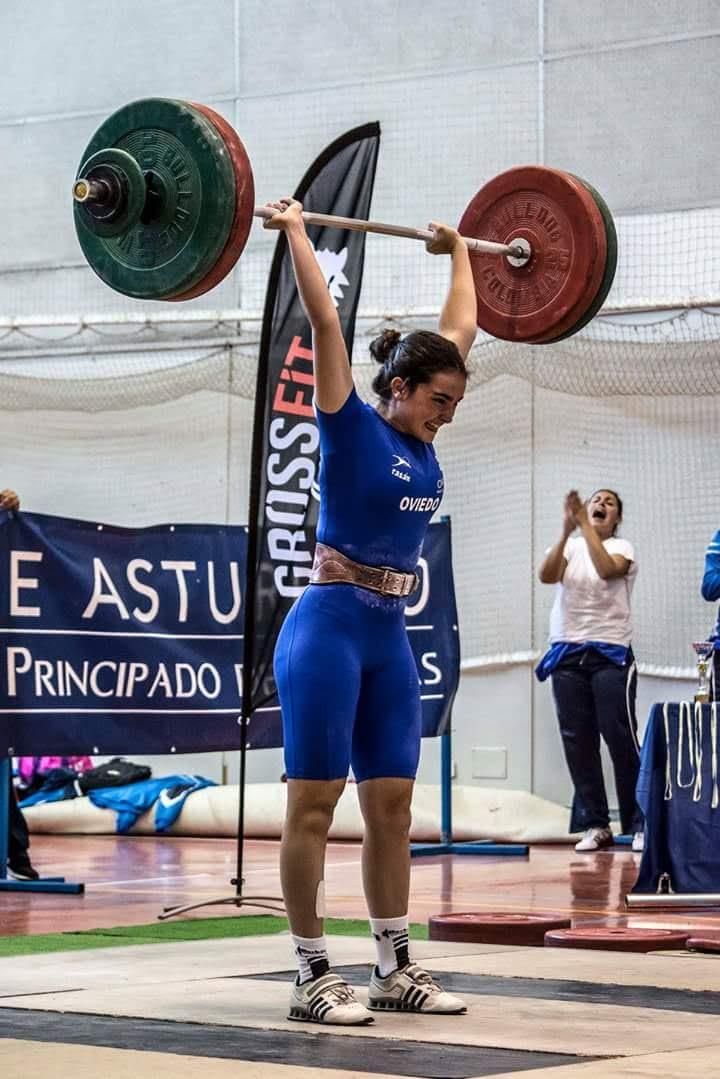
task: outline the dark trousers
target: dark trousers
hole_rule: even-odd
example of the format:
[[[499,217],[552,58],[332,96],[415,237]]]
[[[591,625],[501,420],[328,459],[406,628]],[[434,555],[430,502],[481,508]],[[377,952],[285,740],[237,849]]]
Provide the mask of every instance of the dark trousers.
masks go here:
[[[609,814],[600,754],[600,736],[606,742],[613,763],[622,831],[628,833],[642,830],[642,816],[636,802],[635,791],[639,768],[639,750],[635,709],[637,675],[632,652],[625,666],[619,667],[592,648],[566,658],[552,673],[552,689],[565,754],[574,789],[570,832],[583,831],[591,827],[609,827]]]
[[[18,806],[12,785],[10,785],[9,794],[9,823],[8,846],[8,856],[11,863],[20,855],[27,854],[29,846],[29,835],[24,816]]]

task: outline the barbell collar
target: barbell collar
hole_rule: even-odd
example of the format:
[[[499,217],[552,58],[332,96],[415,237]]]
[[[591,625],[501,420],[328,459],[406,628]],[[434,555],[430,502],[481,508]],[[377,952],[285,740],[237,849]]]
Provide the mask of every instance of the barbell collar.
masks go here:
[[[73,197],[74,201],[80,204],[94,203],[103,204],[107,201],[110,196],[110,189],[107,182],[83,178],[79,178],[75,183],[73,187]]]

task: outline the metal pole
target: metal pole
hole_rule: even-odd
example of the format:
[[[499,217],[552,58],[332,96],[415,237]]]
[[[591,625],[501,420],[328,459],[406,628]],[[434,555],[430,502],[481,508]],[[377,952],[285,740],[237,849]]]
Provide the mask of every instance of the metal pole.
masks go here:
[[[720,894],[706,893],[691,894],[687,893],[672,893],[664,894],[630,894],[625,897],[626,906],[631,909],[637,909],[648,908],[659,909],[709,907],[720,907]]]
[[[375,221],[350,218],[303,211],[302,216],[307,224],[407,238],[425,242],[433,239],[433,230],[394,225]],[[527,262],[531,253],[528,247],[518,244],[506,244],[463,236],[462,238],[470,250],[476,252],[509,256]],[[263,207],[255,207],[254,212],[255,217],[266,219],[273,217],[277,211]]]
[[[451,732],[449,728],[441,737],[441,826],[440,843],[445,844],[452,844],[452,745]]]
[[[11,759],[6,757],[0,760],[0,880],[7,878],[7,867],[9,844],[9,800],[12,795],[11,786]]]

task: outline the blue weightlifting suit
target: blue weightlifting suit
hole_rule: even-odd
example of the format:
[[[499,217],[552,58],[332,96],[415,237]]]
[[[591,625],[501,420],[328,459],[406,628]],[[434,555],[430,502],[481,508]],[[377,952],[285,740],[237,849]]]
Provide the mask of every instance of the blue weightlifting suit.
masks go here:
[[[351,764],[357,781],[392,777],[415,778],[420,751],[421,711],[418,671],[407,635],[404,612],[406,601],[348,584],[310,584],[296,601],[283,624],[276,646],[274,666],[283,719],[285,761],[288,779],[345,779]],[[372,407],[361,401],[354,388],[343,407],[333,414],[316,410],[320,441],[320,506],[317,539],[358,563],[414,572],[428,525],[442,498],[443,477],[432,445],[395,429]]]

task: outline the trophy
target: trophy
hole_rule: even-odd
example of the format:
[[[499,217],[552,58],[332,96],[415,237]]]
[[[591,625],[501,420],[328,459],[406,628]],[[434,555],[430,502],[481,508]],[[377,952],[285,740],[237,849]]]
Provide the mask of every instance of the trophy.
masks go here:
[[[697,660],[698,686],[693,699],[697,703],[707,703],[710,699],[710,679],[709,674],[714,648],[714,641],[704,641],[700,642],[692,642],[692,646],[696,654]]]

